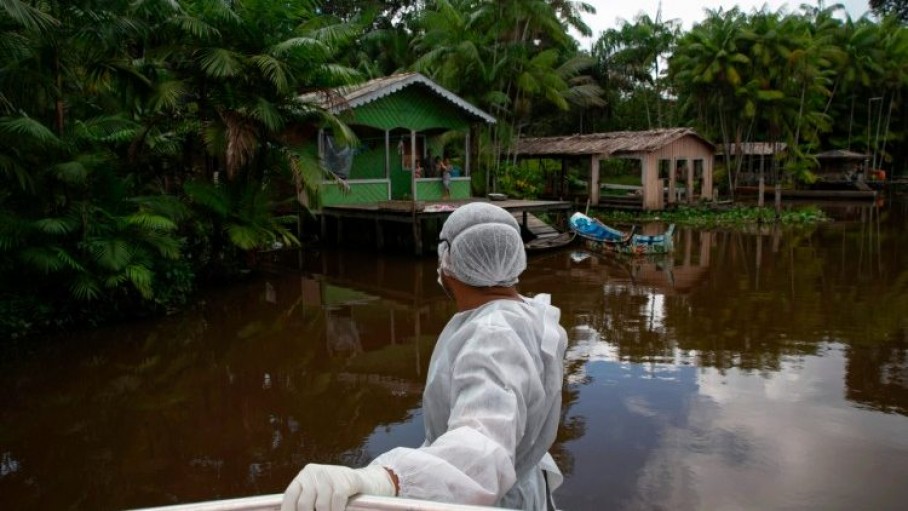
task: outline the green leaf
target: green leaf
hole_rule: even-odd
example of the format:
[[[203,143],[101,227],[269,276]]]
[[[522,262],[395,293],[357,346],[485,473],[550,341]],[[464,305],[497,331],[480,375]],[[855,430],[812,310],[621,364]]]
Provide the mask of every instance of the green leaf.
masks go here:
[[[70,161],[58,164],[53,167],[54,175],[63,182],[74,185],[85,183],[88,175],[88,170],[80,161]]]
[[[290,82],[287,70],[283,62],[269,55],[256,55],[251,58],[252,63],[257,66],[262,73],[275,87],[280,92],[289,92],[290,89],[289,84]]]
[[[97,282],[92,276],[83,273],[76,276],[73,280],[70,286],[71,295],[80,300],[88,301],[96,299],[100,296],[101,290]]]
[[[64,235],[72,232],[79,226],[70,218],[44,218],[34,222],[35,227],[40,231],[48,234],[57,235]]]
[[[131,265],[127,267],[125,272],[131,283],[144,298],[149,299],[153,296],[152,282],[153,280],[153,274],[147,267],[140,265]]]
[[[230,212],[230,203],[229,198],[223,190],[212,184],[196,181],[191,181],[184,184],[184,190],[193,201],[201,205],[215,213],[222,218],[226,218]]]
[[[227,231],[229,238],[234,245],[244,250],[251,250],[265,245],[271,241],[271,237],[264,235],[260,229],[246,225],[236,224],[231,224],[227,226]]]
[[[126,217],[127,223],[149,229],[161,230],[166,231],[171,231],[177,229],[177,224],[172,220],[166,217],[148,212],[140,211]]]
[[[273,132],[277,132],[281,130],[285,124],[284,119],[276,105],[263,98],[259,97],[250,113],[251,117],[259,121],[269,130]]]
[[[1,0],[0,7],[13,20],[24,27],[29,30],[41,32],[60,25],[60,21],[48,14],[20,0]]]
[[[199,62],[203,71],[210,77],[219,78],[225,78],[237,76],[241,73],[242,69],[241,56],[235,52],[222,48],[206,48],[199,52],[200,57]]]
[[[124,268],[131,261],[133,250],[127,241],[118,239],[95,241],[89,243],[89,248],[92,254],[99,265],[110,270],[118,271]]]
[[[34,119],[24,116],[15,118],[0,118],[0,132],[27,137],[38,143],[54,146],[60,146],[60,141],[55,134],[42,123]]]

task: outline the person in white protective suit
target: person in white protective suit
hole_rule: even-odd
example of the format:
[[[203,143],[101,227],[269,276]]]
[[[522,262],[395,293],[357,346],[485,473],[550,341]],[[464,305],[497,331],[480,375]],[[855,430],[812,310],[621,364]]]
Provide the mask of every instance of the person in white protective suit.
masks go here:
[[[442,331],[431,358],[423,400],[426,440],[420,448],[397,448],[379,456],[367,468],[355,469],[340,466],[308,464],[293,480],[284,494],[282,510],[344,510],[349,497],[357,493],[529,510],[555,509],[550,495],[563,479],[548,450],[555,439],[560,416],[566,331],[559,325],[560,311],[549,304],[549,296],[521,297],[515,287],[527,261],[517,221],[505,209],[486,203],[470,203],[453,212],[442,227],[439,246],[439,283],[455,299],[458,310]]]

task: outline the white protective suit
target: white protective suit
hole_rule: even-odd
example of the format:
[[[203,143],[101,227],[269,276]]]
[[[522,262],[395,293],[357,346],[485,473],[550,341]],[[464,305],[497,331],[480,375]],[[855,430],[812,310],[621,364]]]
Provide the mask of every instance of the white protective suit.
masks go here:
[[[547,451],[555,439],[560,417],[566,332],[559,324],[560,310],[550,305],[549,295],[539,295],[531,299],[491,301],[477,308],[455,314],[441,333],[430,362],[423,401],[426,441],[419,449],[396,448],[378,457],[372,463],[390,468],[399,477],[400,497],[531,510],[546,510],[548,493],[562,483],[562,475]]]

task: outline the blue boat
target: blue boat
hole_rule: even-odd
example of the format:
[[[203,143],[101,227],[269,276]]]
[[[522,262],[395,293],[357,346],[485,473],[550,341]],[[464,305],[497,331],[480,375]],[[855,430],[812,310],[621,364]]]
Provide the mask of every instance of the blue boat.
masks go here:
[[[586,247],[593,251],[640,255],[668,253],[673,250],[673,235],[675,227],[672,223],[663,234],[655,235],[648,235],[636,234],[636,226],[629,232],[622,231],[609,226],[596,219],[576,211],[570,218],[569,223],[570,229],[584,240]]]

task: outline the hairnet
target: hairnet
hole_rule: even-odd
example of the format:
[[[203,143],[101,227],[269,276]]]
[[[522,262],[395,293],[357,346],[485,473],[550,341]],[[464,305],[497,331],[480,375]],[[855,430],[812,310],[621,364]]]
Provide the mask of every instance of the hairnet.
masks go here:
[[[502,208],[487,203],[477,202],[461,206],[451,214],[442,227],[438,249],[440,268],[447,274],[466,284],[476,287],[513,286],[518,282],[518,277],[526,267],[526,255],[518,224],[512,215]]]

